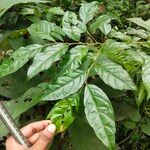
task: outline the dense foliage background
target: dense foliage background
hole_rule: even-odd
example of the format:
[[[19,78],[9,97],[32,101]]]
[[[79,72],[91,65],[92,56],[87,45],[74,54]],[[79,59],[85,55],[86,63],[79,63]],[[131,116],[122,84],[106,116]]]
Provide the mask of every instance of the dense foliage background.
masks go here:
[[[112,150],[116,149],[127,150],[148,150],[150,146],[150,71],[150,20],[148,20],[150,15],[150,0],[101,0],[97,1],[71,0],[51,0],[46,1],[42,0],[1,0],[0,5],[0,97],[3,101],[17,123],[21,127],[31,122],[47,118],[52,120],[57,125],[57,134],[51,149],[58,150],[74,149],[77,150],[104,150],[108,149]],[[8,131],[0,121],[0,134],[1,140],[0,149],[4,149],[4,142]]]

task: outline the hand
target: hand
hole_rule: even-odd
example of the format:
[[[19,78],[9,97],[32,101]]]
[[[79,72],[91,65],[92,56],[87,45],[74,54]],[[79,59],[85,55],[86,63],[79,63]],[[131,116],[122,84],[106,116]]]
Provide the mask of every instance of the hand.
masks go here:
[[[48,149],[48,145],[51,143],[54,136],[55,130],[56,130],[56,126],[53,124],[51,124],[51,121],[45,120],[44,121],[40,121],[38,122],[32,123],[22,128],[21,131],[23,134],[32,145],[30,149],[29,147],[29,150],[46,150]],[[6,143],[6,150],[25,150],[24,146],[18,144],[12,136],[11,136],[7,138]]]

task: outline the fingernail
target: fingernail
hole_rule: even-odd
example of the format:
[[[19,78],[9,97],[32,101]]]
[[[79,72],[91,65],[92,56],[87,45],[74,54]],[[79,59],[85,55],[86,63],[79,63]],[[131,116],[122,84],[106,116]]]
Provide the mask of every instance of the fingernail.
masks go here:
[[[54,124],[50,124],[47,128],[47,131],[53,133],[55,133],[56,129],[56,126]]]
[[[52,124],[52,121],[50,120],[48,120],[48,125]]]

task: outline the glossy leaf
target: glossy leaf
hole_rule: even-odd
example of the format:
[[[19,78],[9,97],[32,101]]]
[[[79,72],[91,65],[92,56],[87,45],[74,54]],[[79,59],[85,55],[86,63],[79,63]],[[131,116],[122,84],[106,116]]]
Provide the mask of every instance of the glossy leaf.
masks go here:
[[[70,54],[68,59],[66,59],[62,60],[61,64],[60,65],[60,72],[61,74],[65,74],[75,70],[79,68],[80,64],[82,63],[82,59],[86,56],[88,51],[88,47],[84,45],[79,45],[74,47],[70,50]]]
[[[51,121],[56,125],[57,129],[57,133],[65,131],[70,125],[73,121],[75,117],[73,113],[73,108],[75,101],[78,101],[78,96],[74,96],[67,99],[63,100],[61,100],[55,104],[55,105],[51,110],[47,117],[47,119],[53,120]]]
[[[127,53],[136,61],[142,64],[143,64],[145,59],[149,57],[145,52],[137,50],[136,51],[132,50],[128,50]]]
[[[56,82],[53,84],[48,84],[48,83],[46,84],[47,86],[46,90],[44,91],[42,99],[45,100],[57,100],[62,99],[71,95],[72,94],[76,93],[82,86],[83,85],[85,80],[86,80],[86,73],[82,71],[78,70],[77,70],[73,72],[71,72],[68,74],[66,74],[58,78]]]
[[[141,29],[129,28],[130,29],[126,32],[130,35],[137,35],[142,38],[147,39],[148,37],[148,35],[145,30]]]
[[[35,38],[39,38],[45,40],[52,41],[54,42],[55,40],[59,40],[63,41],[62,36],[64,36],[64,34],[61,28],[55,24],[53,23],[51,23],[45,20],[43,20],[38,23],[32,24],[28,29],[29,32],[31,36]]]
[[[83,23],[86,24],[91,20],[92,20],[94,16],[95,16],[98,11],[98,4],[95,0],[94,2],[88,3],[83,4],[80,8],[79,13],[79,15]]]
[[[147,99],[149,99],[150,97],[150,58],[147,58],[145,61],[144,65],[142,69],[142,77],[143,83],[147,91]]]
[[[108,149],[113,150],[115,149],[115,134],[116,130],[115,127],[114,114],[112,106],[109,100],[106,95],[101,89],[94,85],[90,84],[85,87],[84,96],[84,101],[85,111],[86,117],[91,127],[94,129],[95,133],[97,136]]]
[[[101,50],[103,53],[107,53],[107,51],[109,55],[109,52],[118,51],[116,50],[121,50],[130,49],[131,47],[131,46],[127,44],[122,42],[118,42],[114,40],[110,39],[106,41],[101,48]]]
[[[95,66],[95,70],[100,77],[105,83],[109,85],[115,89],[124,90],[135,90],[136,88],[132,80],[127,72],[118,64],[106,58],[101,58],[103,57],[99,58],[97,65]]]
[[[142,20],[144,19],[138,18],[128,18],[130,19],[126,19],[138,25],[139,26],[140,26],[148,30],[149,32],[150,30],[150,19],[146,21]]]
[[[62,23],[63,27],[63,30],[68,37],[76,41],[79,41],[80,39],[81,33],[87,32],[86,31],[86,27],[82,22],[77,19],[77,15],[73,12],[68,11],[64,14]]]
[[[64,15],[64,12],[62,8],[60,7],[53,7],[49,9],[48,8],[48,12],[49,12],[53,14],[60,15]]]
[[[28,73],[28,77],[31,78],[33,77],[38,73],[42,71],[46,70],[52,66],[52,64],[60,59],[62,55],[64,55],[68,48],[69,47],[65,44],[56,44],[58,45],[49,46],[46,48],[45,49],[45,50],[40,52],[36,54],[34,60],[33,59],[33,63],[29,68]]]
[[[107,40],[104,45],[100,49],[102,53],[106,53],[104,54],[108,56],[107,57],[118,64],[119,64],[124,68],[125,68],[126,71],[133,77],[138,71],[141,66],[141,64],[135,61],[135,59],[131,58],[133,57],[129,55],[127,51],[129,49],[131,49],[131,46],[125,42],[119,42],[112,40]]]
[[[22,67],[25,63],[27,63],[30,58],[34,57],[36,53],[42,49],[43,47],[42,45],[34,44],[35,45],[31,45],[24,47],[19,48],[18,50],[13,53],[9,59],[4,59],[4,60],[0,66],[0,77],[3,77],[16,71]]]
[[[114,38],[122,40],[120,41],[131,42],[132,40],[132,38],[124,33],[118,31],[112,30],[110,34],[109,33],[109,37]]]
[[[114,18],[110,15],[108,14],[104,15],[102,15],[97,18],[95,22],[93,22],[90,26],[90,31],[94,33],[96,30],[97,29],[99,28],[103,33],[107,35],[111,30],[111,25],[109,24],[111,20],[112,19]]]

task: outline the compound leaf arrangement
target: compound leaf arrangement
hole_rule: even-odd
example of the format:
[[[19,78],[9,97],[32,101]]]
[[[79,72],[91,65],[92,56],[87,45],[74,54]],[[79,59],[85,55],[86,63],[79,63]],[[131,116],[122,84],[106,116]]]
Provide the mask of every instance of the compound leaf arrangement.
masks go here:
[[[51,119],[57,126],[57,134],[68,131],[71,138],[77,140],[71,141],[73,149],[76,149],[76,144],[80,143],[79,150],[82,146],[82,138],[79,143],[76,137],[72,137],[74,130],[76,130],[71,128],[78,123],[75,122],[81,118],[80,129],[84,130],[83,124],[87,125],[85,129],[87,133],[91,133],[91,140],[95,141],[94,147],[98,150],[103,149],[114,150],[125,142],[131,138],[130,143],[134,142],[133,138],[145,138],[149,135],[150,125],[150,55],[150,20],[130,16],[124,20],[121,20],[121,16],[111,12],[111,8],[98,1],[86,2],[81,2],[81,6],[75,3],[70,4],[70,8],[65,8],[64,6],[56,7],[55,2],[39,1],[30,0],[25,2],[21,1],[13,4],[24,3],[30,3],[25,5],[21,4],[12,7],[17,8],[15,13],[20,10],[19,16],[27,22],[19,24],[19,17],[13,24],[9,23],[12,29],[8,32],[4,29],[6,22],[6,15],[10,15],[12,9],[6,10],[12,6],[8,5],[9,0],[6,0],[5,9],[0,9],[1,22],[2,30],[0,30],[0,94],[3,99],[7,98],[10,100],[3,102],[12,114],[14,119],[21,120],[20,115],[24,115],[30,109],[43,105],[46,109],[47,119]],[[0,133],[1,137],[8,133],[0,121]],[[10,94],[14,87],[19,90],[22,87],[21,93]],[[15,18],[15,14],[11,14],[10,19]],[[90,148],[85,145],[85,149],[90,150]],[[116,2],[119,8],[120,2]],[[122,125],[124,130],[120,132]],[[121,135],[127,139],[120,138]],[[112,6],[110,6],[115,8],[111,0]],[[70,3],[66,1],[66,6]],[[133,131],[127,136],[132,129]],[[126,23],[126,27],[122,26]],[[20,86],[19,82],[23,82]],[[148,7],[150,5],[144,4]]]

